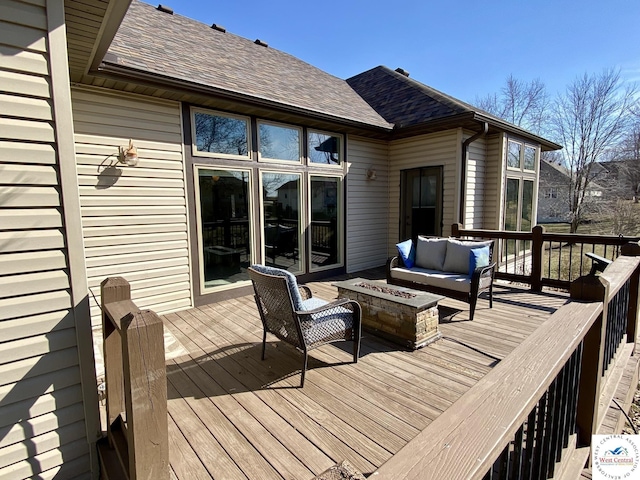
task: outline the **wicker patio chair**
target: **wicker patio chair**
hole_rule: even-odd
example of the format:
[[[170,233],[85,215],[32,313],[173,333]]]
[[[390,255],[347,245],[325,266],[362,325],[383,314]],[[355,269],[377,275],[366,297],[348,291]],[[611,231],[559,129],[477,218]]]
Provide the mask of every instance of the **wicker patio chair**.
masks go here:
[[[298,285],[295,276],[286,270],[258,265],[252,265],[248,270],[254,288],[256,304],[264,327],[262,350],[262,359],[265,359],[266,339],[267,332],[292,345],[304,354],[300,386],[303,388],[308,361],[308,353],[311,349],[336,341],[353,341],[353,363],[358,362],[361,332],[361,308],[357,302],[346,299],[339,299],[332,302],[328,302],[312,296],[311,290],[303,285]]]

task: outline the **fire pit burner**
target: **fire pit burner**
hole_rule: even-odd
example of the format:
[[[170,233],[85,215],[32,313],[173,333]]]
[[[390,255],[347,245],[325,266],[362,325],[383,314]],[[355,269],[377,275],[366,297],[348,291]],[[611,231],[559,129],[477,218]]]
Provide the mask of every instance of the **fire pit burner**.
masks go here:
[[[372,284],[367,282],[361,282],[354,285],[354,286],[364,288],[382,293],[389,294],[397,297],[408,298],[413,298],[417,296],[415,294],[384,286]]]

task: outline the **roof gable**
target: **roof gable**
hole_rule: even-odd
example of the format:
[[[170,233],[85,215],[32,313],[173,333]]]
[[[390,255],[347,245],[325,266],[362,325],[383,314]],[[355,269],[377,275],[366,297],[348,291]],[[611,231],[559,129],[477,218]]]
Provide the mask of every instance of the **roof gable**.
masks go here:
[[[260,100],[334,118],[387,129],[392,127],[344,81],[288,54],[235,35],[217,30],[199,22],[180,15],[165,13],[150,5],[134,0],[117,33],[103,63],[166,78],[176,79],[191,85],[210,89],[212,93],[237,95],[243,98]]]

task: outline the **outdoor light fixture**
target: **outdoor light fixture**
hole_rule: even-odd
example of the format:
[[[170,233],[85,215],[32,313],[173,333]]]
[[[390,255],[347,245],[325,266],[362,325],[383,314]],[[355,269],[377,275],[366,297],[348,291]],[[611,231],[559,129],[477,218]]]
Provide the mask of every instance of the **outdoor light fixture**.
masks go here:
[[[368,168],[366,172],[366,179],[369,180],[374,180],[377,178],[377,174],[375,169],[371,168]]]
[[[130,139],[128,147],[119,147],[118,161],[129,166],[136,166],[138,162],[138,156],[137,147],[134,146],[131,139]]]

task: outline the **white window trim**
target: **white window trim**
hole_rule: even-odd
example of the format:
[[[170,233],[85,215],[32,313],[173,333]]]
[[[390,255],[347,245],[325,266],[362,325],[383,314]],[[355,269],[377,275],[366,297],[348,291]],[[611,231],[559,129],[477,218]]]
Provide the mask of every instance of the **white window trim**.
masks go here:
[[[257,120],[256,124],[257,136],[257,154],[259,162],[265,162],[289,165],[298,165],[302,164],[303,149],[302,145],[305,140],[303,137],[304,132],[302,128],[297,126],[269,121],[263,120]],[[263,157],[260,151],[260,125],[264,125],[262,124],[299,131],[298,132],[298,161],[292,160],[280,159],[268,157]]]
[[[321,130],[312,129],[308,128],[307,131],[307,137],[305,140],[307,147],[307,165],[311,167],[325,168],[328,169],[344,171],[345,167],[345,152],[344,135]],[[340,163],[337,165],[318,163],[312,162],[309,153],[310,148],[309,135],[313,133],[335,137],[339,138],[340,146],[339,157]]]
[[[311,198],[312,190],[311,177],[320,177],[338,179],[338,216],[337,218],[339,235],[337,240],[338,250],[340,261],[337,263],[323,267],[313,267],[313,264],[309,258],[309,268],[310,272],[317,272],[342,267],[345,265],[344,237],[345,233],[344,222],[345,209],[344,200],[344,177],[335,174],[327,173],[317,173],[309,172],[307,177],[308,191],[308,197],[307,214],[309,221],[309,227],[311,227],[312,211]],[[307,247],[311,255],[312,249],[312,239],[310,234]]]
[[[190,112],[191,131],[192,141],[192,156],[196,157],[217,158],[225,158],[247,160],[251,160],[252,153],[251,130],[251,121],[250,117],[201,108],[195,107],[191,107]],[[247,155],[239,155],[214,152],[201,151],[197,149],[196,142],[197,135],[195,121],[195,113],[201,113],[209,115],[224,117],[244,121],[246,126],[247,150]]]
[[[203,295],[245,286],[251,283],[250,279],[233,283],[211,287],[207,287],[205,283],[204,272],[204,247],[203,242],[204,238],[204,234],[201,216],[199,174],[200,170],[216,170],[232,172],[244,172],[248,173],[248,191],[252,191],[252,182],[251,169],[241,168],[234,168],[215,166],[204,164],[193,164],[195,198],[197,246],[198,250],[199,268],[200,295]],[[255,244],[254,237],[253,219],[249,217],[249,243],[251,247]],[[249,212],[254,212],[252,195],[248,195],[248,204]],[[255,263],[255,250],[251,248],[250,257],[250,263]]]
[[[266,266],[266,253],[264,231],[266,224],[264,214],[264,201],[263,174],[272,174],[297,175],[300,179],[300,186],[298,195],[298,199],[300,218],[298,232],[298,241],[299,251],[298,253],[300,269],[289,272],[296,275],[305,273],[306,246],[303,237],[304,228],[306,224],[305,211],[303,207],[303,200],[305,197],[304,175],[300,172],[292,172],[283,170],[259,169],[259,187],[260,195],[259,199],[260,215],[260,220],[259,224],[261,229],[261,237],[260,247],[262,262]]]

